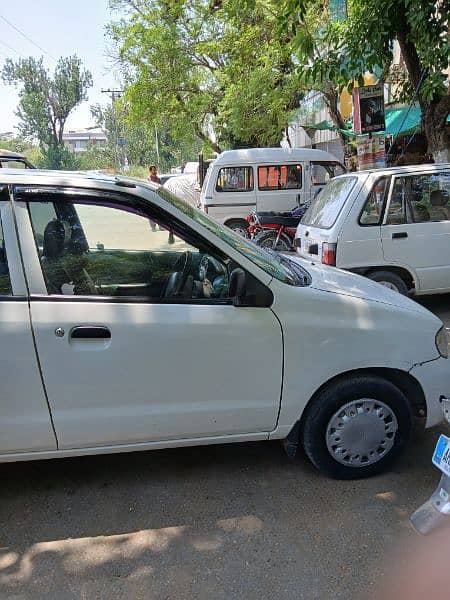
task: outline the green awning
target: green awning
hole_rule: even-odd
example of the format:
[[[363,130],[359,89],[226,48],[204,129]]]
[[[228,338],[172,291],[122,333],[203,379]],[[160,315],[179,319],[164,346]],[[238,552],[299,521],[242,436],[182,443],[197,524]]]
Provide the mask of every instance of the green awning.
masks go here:
[[[419,131],[421,119],[421,110],[419,106],[414,106],[391,109],[386,109],[385,116],[386,129],[373,135],[392,135],[392,136],[412,134]],[[332,123],[326,120],[316,124],[301,125],[306,130],[336,130]],[[339,130],[347,137],[356,137],[349,123],[348,128]],[[446,122],[450,123],[450,114]]]

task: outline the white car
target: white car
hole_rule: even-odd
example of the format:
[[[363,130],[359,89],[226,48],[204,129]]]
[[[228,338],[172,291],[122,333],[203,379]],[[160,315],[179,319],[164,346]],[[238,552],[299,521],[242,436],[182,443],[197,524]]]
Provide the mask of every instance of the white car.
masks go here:
[[[439,399],[450,391],[446,336],[441,321],[411,300],[356,275],[261,250],[161,187],[135,180],[62,172],[0,171],[0,381],[0,461],[14,461],[205,444],[281,439],[292,456],[300,443],[315,466],[331,476],[347,478],[367,476],[383,470],[404,448],[415,416],[431,427],[442,420]]]
[[[297,229],[295,243],[300,256],[355,272],[365,276],[403,294],[416,295],[450,292],[450,164],[433,164],[372,170],[346,174],[330,181],[304,215]]]

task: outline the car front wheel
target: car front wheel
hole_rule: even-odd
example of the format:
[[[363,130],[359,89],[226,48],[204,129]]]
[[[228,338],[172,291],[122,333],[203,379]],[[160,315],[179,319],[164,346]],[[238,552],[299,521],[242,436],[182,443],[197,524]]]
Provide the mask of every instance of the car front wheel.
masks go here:
[[[329,476],[338,479],[354,479],[372,476],[385,470],[403,450],[409,438],[412,425],[411,411],[406,397],[394,384],[380,377],[368,375],[339,381],[327,387],[315,398],[307,409],[303,422],[303,443],[306,454],[318,469]]]

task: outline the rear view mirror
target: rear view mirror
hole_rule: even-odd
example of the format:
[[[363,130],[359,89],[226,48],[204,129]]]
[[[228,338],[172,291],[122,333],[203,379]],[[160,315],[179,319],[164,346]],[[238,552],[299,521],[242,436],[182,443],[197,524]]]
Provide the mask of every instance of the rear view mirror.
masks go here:
[[[231,273],[230,277],[229,286],[229,294],[233,302],[234,306],[243,306],[246,294],[246,276],[244,270],[240,268],[235,268]]]

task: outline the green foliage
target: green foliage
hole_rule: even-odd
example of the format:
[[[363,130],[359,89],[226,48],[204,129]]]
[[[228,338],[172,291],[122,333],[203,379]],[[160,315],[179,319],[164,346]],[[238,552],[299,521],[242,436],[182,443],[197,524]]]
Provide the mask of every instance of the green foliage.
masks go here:
[[[37,59],[30,57],[26,59],[20,59],[16,62],[10,59],[6,59],[2,74],[3,83],[20,87],[19,96],[19,105],[16,113],[20,120],[19,129],[21,135],[26,138],[38,140],[43,156],[43,164],[51,168],[71,168],[74,162],[73,157],[63,146],[62,138],[66,121],[71,111],[87,97],[87,90],[92,84],[92,77],[89,71],[83,69],[81,61],[77,56],[65,57],[60,57],[52,76],[44,66],[43,59]]]
[[[18,137],[10,140],[0,139],[0,148],[14,152],[20,153],[26,157],[32,164],[36,166],[40,164],[42,160],[42,153],[39,147],[32,143],[28,140],[24,138]]]
[[[302,81],[331,81],[341,89],[356,79],[361,86],[363,72],[380,70],[384,73],[388,73],[393,57],[393,45],[396,40],[400,47],[408,75],[404,82],[400,82],[402,99],[407,101],[418,100],[422,109],[424,128],[432,148],[437,152],[450,143],[450,139],[445,132],[445,122],[450,110],[450,95],[446,71],[450,64],[450,38],[449,34],[450,2],[427,0],[347,0],[348,18],[342,21],[333,21],[328,14],[328,4],[314,0],[282,0],[280,24],[282,29],[292,28],[295,33],[294,49],[299,57]],[[308,26],[308,15],[315,11],[325,16],[324,25],[316,30],[313,46]]]
[[[110,25],[109,32],[117,47],[127,86],[126,100],[129,104],[128,121],[134,123],[147,123],[167,133],[173,143],[198,137],[206,147],[218,151],[225,147],[278,144],[291,112],[297,106],[302,93],[288,47],[289,33],[280,37],[277,26],[279,3],[274,0],[227,0],[212,2],[208,0],[117,0],[111,4],[123,11],[123,18]]]

